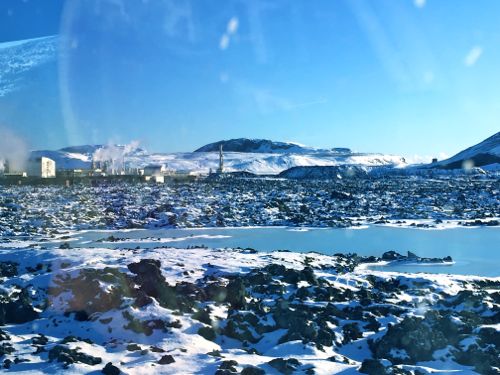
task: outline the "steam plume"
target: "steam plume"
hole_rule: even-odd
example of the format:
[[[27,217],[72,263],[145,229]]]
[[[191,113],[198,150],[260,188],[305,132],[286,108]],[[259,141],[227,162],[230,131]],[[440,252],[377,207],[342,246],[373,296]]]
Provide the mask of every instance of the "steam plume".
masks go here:
[[[109,144],[103,147],[98,149],[94,152],[92,157],[94,162],[107,163],[110,167],[112,172],[115,173],[118,171],[123,169],[124,167],[125,156],[129,155],[139,147],[139,141],[133,141],[128,144],[124,145],[117,145]]]
[[[27,143],[18,135],[6,127],[0,126],[0,171],[4,172],[4,165],[7,160],[9,164],[10,171],[20,171],[24,170],[29,154]]]

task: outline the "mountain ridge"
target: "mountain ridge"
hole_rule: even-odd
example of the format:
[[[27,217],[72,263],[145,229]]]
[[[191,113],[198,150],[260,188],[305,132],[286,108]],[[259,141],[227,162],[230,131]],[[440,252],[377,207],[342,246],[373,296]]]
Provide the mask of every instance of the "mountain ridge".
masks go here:
[[[221,141],[205,145],[194,152],[174,153],[149,153],[136,145],[85,145],[65,147],[55,151],[47,150],[35,151],[31,152],[32,157],[46,156],[56,161],[56,169],[87,169],[91,167],[92,160],[103,160],[111,158],[120,162],[125,162],[128,166],[142,168],[149,164],[164,164],[170,169],[180,171],[187,171],[199,174],[206,174],[210,169],[214,170],[218,168],[219,158],[218,153],[220,144],[224,142],[232,142],[233,147],[224,148],[224,169],[228,172],[240,172],[245,171],[260,175],[277,174],[294,167],[352,165],[402,167],[407,165],[403,157],[393,155],[366,153],[353,153],[350,149],[344,148],[327,150],[321,149],[316,149],[292,143],[278,142],[266,140],[250,140],[241,138],[235,140]],[[244,152],[232,150],[246,150]]]
[[[261,153],[277,153],[281,152],[294,153],[300,153],[312,150],[312,148],[307,147],[291,142],[286,142],[274,141],[266,139],[236,138],[235,139],[223,140],[207,144],[195,150],[194,152],[214,152],[219,151],[219,147],[222,145],[224,151],[229,152]]]
[[[500,165],[500,132],[498,132],[480,142],[461,151],[449,158],[429,165],[434,168],[455,169],[469,169],[473,167],[486,167],[493,166],[496,164]]]

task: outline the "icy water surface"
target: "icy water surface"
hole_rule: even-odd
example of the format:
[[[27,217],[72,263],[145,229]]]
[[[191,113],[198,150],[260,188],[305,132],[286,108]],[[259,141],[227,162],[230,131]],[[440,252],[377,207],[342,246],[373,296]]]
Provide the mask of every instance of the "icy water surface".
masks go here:
[[[327,254],[333,254],[339,252],[381,256],[384,251],[392,250],[405,254],[409,250],[423,257],[442,257],[451,255],[456,263],[452,265],[413,265],[382,267],[380,269],[403,272],[423,272],[480,275],[485,276],[500,276],[500,227],[490,227],[468,228],[462,227],[436,230],[375,226],[371,226],[361,229],[306,229],[284,228],[236,228],[190,229],[167,229],[120,231],[94,231],[77,234],[78,241],[72,242],[72,246],[113,247],[149,247],[166,246],[181,247],[205,245],[209,247],[250,247],[260,251],[285,250],[301,252],[315,251]],[[116,242],[95,242],[111,235],[127,240]]]

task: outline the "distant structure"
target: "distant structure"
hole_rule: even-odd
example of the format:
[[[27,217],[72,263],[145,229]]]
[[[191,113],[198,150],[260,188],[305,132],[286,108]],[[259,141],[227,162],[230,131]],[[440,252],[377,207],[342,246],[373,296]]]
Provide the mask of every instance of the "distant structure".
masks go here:
[[[10,160],[7,159],[3,160],[3,167],[2,174],[6,174],[5,175],[10,173],[10,166],[9,161]]]
[[[437,158],[433,158],[432,161],[432,163],[437,163],[438,161],[438,159]]]
[[[43,156],[28,160],[28,165],[27,172],[28,176],[43,178],[56,178],[56,165],[55,161],[49,158]]]
[[[220,144],[219,149],[219,166],[217,170],[218,175],[219,174],[222,174],[224,171],[224,161],[223,152],[223,148],[222,144]]]
[[[10,173],[10,164],[8,159],[6,159],[4,163],[4,173],[6,174]]]
[[[152,164],[144,167],[144,176],[159,176],[163,175],[166,170],[166,169],[164,165],[156,164]]]
[[[167,171],[165,165],[155,164],[150,164],[152,165],[147,165],[144,169],[144,177],[146,181],[153,181],[159,183],[163,183],[165,179],[164,177]]]
[[[2,164],[3,169],[0,169],[0,177],[5,178],[13,179],[20,178],[25,178],[29,175],[24,171],[18,170],[11,168],[10,163],[8,159],[4,159],[6,160],[0,160],[0,165]],[[21,183],[20,181],[19,179],[19,183]]]

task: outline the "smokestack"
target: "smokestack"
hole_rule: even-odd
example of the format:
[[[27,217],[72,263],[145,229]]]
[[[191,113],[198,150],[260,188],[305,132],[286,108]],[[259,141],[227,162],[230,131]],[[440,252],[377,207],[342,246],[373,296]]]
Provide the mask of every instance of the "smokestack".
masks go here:
[[[220,144],[219,149],[219,164],[218,173],[223,173],[224,164],[223,155],[223,146],[224,145]]]

